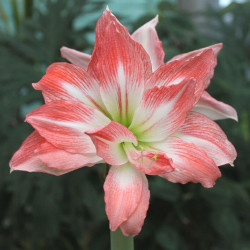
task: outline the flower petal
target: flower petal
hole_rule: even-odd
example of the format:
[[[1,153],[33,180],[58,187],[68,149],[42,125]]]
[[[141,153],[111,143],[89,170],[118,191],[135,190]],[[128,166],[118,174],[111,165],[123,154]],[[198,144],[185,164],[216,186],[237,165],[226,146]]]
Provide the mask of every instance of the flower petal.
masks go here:
[[[144,150],[143,146],[142,148],[141,146],[141,151],[136,150],[134,146],[130,143],[124,143],[124,148],[127,154],[130,163],[140,171],[146,174],[151,175],[158,175],[163,174],[167,172],[173,171],[172,162],[172,160],[166,156],[166,154],[161,152],[155,151]]]
[[[120,228],[122,232],[125,236],[133,236],[133,237],[139,234],[144,223],[149,205],[150,193],[148,189],[148,183],[147,179],[145,175],[142,175],[143,180],[143,184],[142,191],[141,200],[138,206],[135,211],[129,218],[129,219],[124,222],[120,225]]]
[[[197,147],[192,143],[188,143],[184,141],[177,137],[170,136],[167,140],[161,143],[157,143],[152,147],[160,149],[168,155],[168,157],[171,157],[173,161],[173,166],[175,169],[174,171],[167,173],[161,176],[174,183],[178,182],[184,184],[188,182],[192,182],[196,183],[200,182],[204,187],[208,188],[212,187],[215,183],[216,179],[220,177],[221,175],[219,168],[215,165],[214,161],[207,156],[205,152]]]
[[[180,54],[176,56],[174,56],[171,60],[167,61],[169,62],[177,60],[187,60],[191,58],[201,54],[204,50],[211,49],[212,49],[216,57],[217,57],[219,53],[223,46],[223,44],[221,43],[217,43],[219,44],[216,44],[206,47],[196,50],[186,53]]]
[[[162,43],[159,39],[155,28],[158,22],[158,14],[155,18],[145,24],[135,31],[132,35],[133,39],[141,44],[146,51],[149,55],[151,60],[152,66],[152,70],[154,71],[160,66],[164,64],[164,59],[165,55],[164,51],[162,47]]]
[[[139,171],[129,164],[126,164],[121,166],[112,166],[109,171],[104,184],[105,200],[106,207],[105,208],[110,224],[110,230],[115,231],[121,224],[129,219],[137,209],[139,205],[142,201],[144,189],[147,189],[147,186],[143,183],[146,182],[144,174]],[[141,223],[136,226],[139,228]]]
[[[87,70],[88,65],[91,57],[91,55],[84,53],[81,52],[67,47],[61,47],[60,52],[61,50],[61,55],[62,57],[67,59],[67,60],[75,65],[80,67],[86,70]]]
[[[146,84],[146,89],[151,88],[155,86],[166,86],[179,84],[181,82],[186,79],[195,78],[197,81],[196,89],[195,93],[196,97],[196,102],[200,98],[208,81],[210,81],[211,77],[213,76],[214,68],[216,64],[216,58],[214,54],[212,48],[204,50],[198,55],[187,60],[188,61],[180,60],[172,61],[165,64],[160,67],[157,71],[153,73],[149,79]]]
[[[131,122],[135,108],[141,100],[144,89],[144,82],[151,72],[151,66],[150,59],[146,52],[141,45],[133,40],[125,27],[120,24],[110,11],[106,10],[102,16],[98,21],[96,31],[97,32],[96,39],[95,49],[92,57],[98,69],[98,73],[101,84],[100,91],[104,104],[114,120],[125,125],[130,122]],[[99,34],[101,30],[103,34]]]
[[[121,165],[127,163],[128,159],[122,145],[123,142],[131,142],[137,145],[137,140],[133,133],[129,131],[126,127],[114,121],[112,121],[107,125],[103,127],[87,131],[86,134],[90,136],[92,140],[96,147],[97,155],[103,158],[105,162],[111,165]]]
[[[205,115],[211,119],[213,120],[217,120],[229,118],[233,119],[238,122],[238,118],[236,110],[231,106],[222,102],[217,100],[211,96],[205,91],[204,91],[201,97],[196,105],[194,106],[193,111],[195,111]]]
[[[195,101],[194,93],[196,84],[194,79],[189,79],[191,80],[186,80],[181,83],[177,85],[168,86],[156,87],[147,91],[144,96],[142,101],[137,109],[135,113],[134,118],[129,128],[136,136],[139,141],[147,142],[156,141],[160,141],[164,139],[177,130],[185,120],[186,114],[193,106]]]
[[[199,55],[205,50],[210,49],[212,49],[215,56],[215,63],[214,68],[217,64],[217,57],[219,53],[223,46],[223,44],[222,43],[218,43],[210,46],[186,53],[178,55],[174,57],[170,60],[169,59],[168,63],[177,60],[189,60],[189,59]],[[211,69],[210,74],[206,80],[206,88],[209,85],[210,81],[210,80],[213,76],[214,75],[214,71],[212,70]]]
[[[101,99],[99,91],[100,86],[98,82],[88,74],[88,72],[81,68],[72,64],[66,63],[54,63],[48,67],[46,71],[46,75],[38,82],[32,85],[34,88],[42,91],[45,101],[47,102],[59,100],[79,100],[86,104],[105,112],[105,107]]]
[[[184,123],[179,130],[175,135],[185,141],[190,143],[194,143],[197,147],[203,150],[218,166],[230,163],[232,166],[235,159],[237,154],[235,149],[233,145],[228,141],[227,137],[220,127],[214,122],[205,116],[201,114],[194,112],[189,112],[187,117]]]
[[[89,106],[77,101],[54,101],[46,104],[33,111],[26,116],[26,121],[30,123],[40,134],[43,137],[54,146],[72,153],[95,153],[95,148],[91,140],[88,136],[84,134],[85,131],[91,129],[106,125],[110,120],[104,115],[99,111]]]
[[[19,149],[13,156],[10,162],[11,171],[18,170],[22,171],[35,172],[42,172],[54,175],[61,175],[79,168],[85,166],[90,166],[94,165],[102,160],[95,154],[88,154],[84,155],[80,154],[72,154],[54,147],[53,145],[49,143],[42,137],[41,137],[37,131],[35,131],[29,136],[28,136]]]

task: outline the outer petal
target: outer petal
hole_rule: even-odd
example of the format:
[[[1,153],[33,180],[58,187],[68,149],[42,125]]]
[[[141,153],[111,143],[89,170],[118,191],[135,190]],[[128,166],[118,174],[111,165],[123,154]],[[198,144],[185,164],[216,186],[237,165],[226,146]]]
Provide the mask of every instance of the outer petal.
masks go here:
[[[196,56],[189,59],[185,61],[178,60],[169,62],[162,66],[155,72],[151,76],[147,82],[146,87],[147,89],[156,86],[165,86],[174,85],[179,83],[186,79],[194,78],[197,80],[197,84],[195,93],[197,102],[203,92],[206,85],[211,78],[213,74],[216,63],[216,58],[214,54],[212,49],[206,49]]]
[[[165,152],[168,156],[172,158],[175,170],[171,172],[167,173],[161,176],[172,182],[178,182],[184,184],[188,182],[193,182],[195,183],[200,182],[204,187],[209,188],[215,184],[215,180],[221,176],[219,168],[215,165],[214,161],[207,156],[205,152],[194,145],[194,144],[186,142],[177,137],[170,136],[165,142],[159,143],[153,146]]]
[[[37,131],[34,131],[22,144],[18,151],[15,153],[10,162],[11,171],[18,170],[32,172],[42,172],[54,175],[61,175],[79,168],[85,166],[91,166],[103,160],[95,154],[88,154],[84,155],[80,154],[72,154],[62,150],[58,149],[41,137]]]
[[[106,10],[102,16],[98,21],[96,31],[96,40],[95,49],[92,57],[98,69],[98,73],[101,83],[100,91],[102,99],[113,119],[125,125],[131,121],[135,108],[140,101],[144,90],[144,82],[151,72],[151,65],[149,57],[141,45],[134,41],[130,36],[126,28],[120,24],[110,11]],[[101,30],[103,34],[99,34]]]
[[[127,154],[129,160],[132,165],[142,172],[149,175],[158,175],[173,171],[172,163],[172,159],[168,158],[165,153],[160,152],[156,151],[145,151],[142,146],[140,151],[136,150],[134,146],[130,143],[125,143],[124,148]]]
[[[187,111],[188,111],[192,108],[195,101],[194,93],[195,89],[195,80],[191,79],[183,82],[177,85],[158,87],[151,89],[146,92],[140,105],[136,111],[134,118],[129,128],[137,137],[139,141],[149,142],[154,141],[159,141],[163,140],[168,136],[174,132],[181,126],[185,119]]]
[[[223,44],[221,43],[217,43],[219,44],[216,44],[206,47],[196,50],[186,53],[181,54],[174,57],[170,60],[168,62],[174,61],[177,60],[187,60],[191,58],[201,54],[204,50],[211,49],[212,49],[216,57],[217,57],[219,53],[223,46]]]
[[[88,136],[83,133],[87,130],[102,126],[110,122],[110,120],[99,111],[91,107],[80,102],[68,101],[58,101],[54,102],[51,102],[40,107],[27,115],[26,119],[40,134],[43,137],[54,146],[72,153],[95,153],[95,148],[89,136]]]
[[[84,53],[81,52],[67,47],[61,47],[60,52],[61,50],[61,55],[62,57],[67,59],[67,60],[75,65],[80,67],[86,70],[87,70],[88,65],[90,61],[91,55]]]
[[[133,133],[129,131],[126,127],[114,121],[112,121],[107,125],[103,127],[92,130],[86,132],[86,134],[90,136],[96,148],[97,154],[105,160],[108,164],[113,165],[121,165],[127,163],[128,159],[122,145],[123,142],[131,142],[137,145],[137,140]]]
[[[114,231],[124,222],[128,220],[135,212],[141,202],[143,202],[141,212],[145,213],[141,214],[141,218],[135,218],[130,220],[126,228],[122,227],[125,233],[133,232],[138,233],[143,223],[142,221],[145,217],[147,209],[148,203],[144,201],[145,197],[143,196],[149,196],[143,192],[148,192],[148,189],[145,176],[144,174],[137,170],[129,164],[127,164],[120,166],[112,166],[107,176],[104,184],[106,211],[110,224],[110,229]],[[137,219],[138,225],[133,224]]]
[[[149,204],[150,193],[148,189],[148,183],[147,179],[145,175],[142,175],[143,180],[143,184],[141,200],[138,206],[135,211],[129,218],[129,219],[124,222],[120,225],[120,228],[122,232],[125,236],[135,236],[139,234],[144,223]]]
[[[158,22],[158,16],[156,16],[156,17],[142,26],[133,33],[132,36],[136,41],[140,43],[149,55],[151,60],[152,66],[152,70],[154,71],[160,66],[165,63],[164,62],[164,58],[165,54],[163,49],[162,47],[162,43],[159,39],[155,28]]]
[[[211,96],[205,91],[204,91],[201,97],[198,102],[193,109],[193,111],[196,111],[207,116],[208,117],[213,120],[217,120],[229,118],[233,119],[237,121],[238,121],[238,118],[236,110],[231,106],[222,102],[218,101]]]
[[[233,145],[228,141],[227,137],[220,127],[214,122],[203,115],[195,112],[189,112],[185,122],[176,134],[178,137],[187,142],[193,143],[199,148],[203,150],[218,166],[230,163],[232,166],[235,159],[237,154],[235,149]]]
[[[88,72],[81,68],[72,64],[66,63],[54,63],[50,65],[46,71],[46,75],[38,82],[32,85],[34,88],[42,91],[45,101],[48,102],[58,100],[79,100],[104,112],[105,112],[105,107],[101,99],[99,91],[99,84],[94,78],[90,76]]]
[[[219,53],[223,46],[223,44],[222,43],[218,43],[198,50],[192,51],[188,53],[181,54],[174,57],[169,61],[167,62],[171,62],[177,60],[189,60],[189,59],[199,55],[205,50],[210,49],[212,49],[215,56],[215,63],[214,68],[217,64],[217,57]],[[210,73],[206,82],[206,88],[209,85],[210,81],[214,74],[214,73],[213,69]]]

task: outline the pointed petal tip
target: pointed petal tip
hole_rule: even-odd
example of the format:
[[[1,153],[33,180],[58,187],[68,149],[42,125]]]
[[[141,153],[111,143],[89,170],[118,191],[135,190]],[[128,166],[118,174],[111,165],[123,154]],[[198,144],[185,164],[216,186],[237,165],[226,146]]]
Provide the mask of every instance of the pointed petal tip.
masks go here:
[[[159,20],[159,15],[157,14],[151,21],[151,22],[154,26],[154,27],[158,24]]]
[[[110,11],[108,4],[106,7],[106,11]]]

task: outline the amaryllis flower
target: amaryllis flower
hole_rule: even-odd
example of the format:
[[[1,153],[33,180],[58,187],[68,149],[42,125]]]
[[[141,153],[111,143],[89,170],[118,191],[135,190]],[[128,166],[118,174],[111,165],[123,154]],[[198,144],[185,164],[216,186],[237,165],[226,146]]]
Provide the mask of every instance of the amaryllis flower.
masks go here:
[[[36,171],[57,175],[66,173],[84,166],[92,166],[99,162],[105,162],[111,166],[104,184],[106,211],[110,224],[110,230],[115,231],[119,226],[125,236],[138,234],[142,227],[148,208],[150,195],[146,175],[158,175],[167,180],[184,184],[188,182],[200,183],[207,188],[212,187],[221,173],[218,166],[228,163],[232,165],[236,155],[235,149],[219,126],[209,118],[236,117],[231,112],[232,108],[213,99],[204,91],[213,75],[217,54],[222,45],[216,45],[176,57],[164,65],[163,61],[164,53],[154,28],[157,18],[144,25],[131,36],[110,11],[106,10],[97,22],[95,47],[91,57],[69,49],[62,49],[62,54],[75,64],[55,63],[48,67],[46,74],[38,83],[33,84],[34,88],[42,91],[46,103],[26,116],[26,120],[36,129],[23,143],[10,162],[11,170]]]

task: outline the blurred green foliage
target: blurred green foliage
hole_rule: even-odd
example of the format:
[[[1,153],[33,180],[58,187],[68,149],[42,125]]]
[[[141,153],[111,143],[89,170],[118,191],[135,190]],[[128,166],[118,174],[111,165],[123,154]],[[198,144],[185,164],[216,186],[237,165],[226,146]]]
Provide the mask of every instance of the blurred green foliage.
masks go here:
[[[1,139],[0,150],[1,161],[0,174],[0,249],[26,250],[41,249],[90,249],[97,250],[109,249],[109,236],[108,223],[105,215],[102,189],[104,168],[102,165],[91,168],[83,168],[60,177],[55,177],[40,173],[29,173],[16,172],[9,174],[8,161],[26,137],[33,129],[23,122],[26,112],[43,103],[40,92],[32,90],[31,83],[39,80],[50,63],[61,60],[59,50],[63,45],[88,52],[94,45],[89,43],[86,35],[94,31],[95,23],[86,21],[82,28],[75,29],[74,24],[77,18],[85,13],[98,13],[106,6],[101,2],[96,3],[85,0],[36,1],[28,0],[23,2],[24,6],[21,13],[15,1],[11,1],[15,33],[8,32],[8,16],[0,5],[0,19],[3,24],[0,35],[0,105],[1,113],[0,135]],[[207,22],[206,33],[192,23],[188,14],[179,12],[173,3],[162,1],[158,7],[160,22],[157,29],[166,53],[166,60],[179,53],[185,52],[222,41],[225,47],[220,54],[214,78],[208,90],[214,97],[235,107],[239,116],[239,123],[229,120],[219,122],[238,151],[238,157],[233,168],[226,166],[221,168],[223,176],[213,189],[205,189],[197,184],[182,185],[170,183],[158,177],[149,177],[151,193],[150,208],[142,231],[135,241],[136,249],[145,250],[220,249],[245,250],[250,249],[250,169],[249,145],[250,137],[250,102],[250,3],[240,4],[232,4],[219,12],[202,13],[214,22]],[[135,29],[153,17],[146,15],[133,25]],[[208,29],[217,33],[212,35]],[[88,10],[84,7],[89,4]]]

